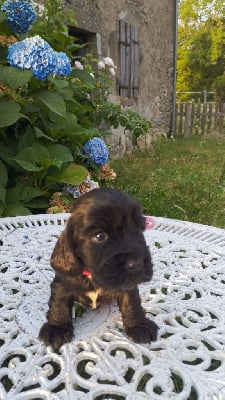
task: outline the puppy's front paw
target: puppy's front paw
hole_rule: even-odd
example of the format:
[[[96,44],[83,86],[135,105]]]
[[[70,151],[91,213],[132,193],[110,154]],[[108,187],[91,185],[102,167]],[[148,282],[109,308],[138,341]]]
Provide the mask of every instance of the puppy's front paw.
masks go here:
[[[157,335],[158,327],[154,322],[146,318],[138,325],[130,328],[126,327],[125,329],[126,333],[134,342],[141,343],[151,343],[151,342],[156,340],[157,339]]]
[[[39,333],[39,337],[45,344],[46,345],[50,345],[52,346],[54,350],[59,350],[62,345],[71,341],[73,334],[73,326],[70,324],[65,324],[57,326],[58,325],[52,325],[48,323],[45,323],[41,328]]]

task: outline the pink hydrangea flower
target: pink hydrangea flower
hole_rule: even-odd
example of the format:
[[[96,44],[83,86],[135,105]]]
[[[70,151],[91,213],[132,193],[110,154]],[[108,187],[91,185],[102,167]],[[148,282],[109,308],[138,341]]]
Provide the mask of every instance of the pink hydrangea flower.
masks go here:
[[[98,64],[98,69],[105,69],[105,63],[103,61],[99,61]]]
[[[110,67],[114,67],[114,63],[112,59],[109,57],[105,57],[103,60],[106,65]]]
[[[79,62],[81,61],[75,61],[75,63],[74,64],[77,69],[83,70],[83,65]]]
[[[109,70],[112,76],[115,76],[115,67],[110,67]]]

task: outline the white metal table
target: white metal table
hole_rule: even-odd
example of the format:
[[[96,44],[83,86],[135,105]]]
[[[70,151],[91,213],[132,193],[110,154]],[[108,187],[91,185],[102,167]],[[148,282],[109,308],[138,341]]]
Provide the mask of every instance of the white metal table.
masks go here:
[[[160,327],[158,340],[150,345],[135,344],[127,338],[122,329],[121,319],[116,305],[106,306],[88,311],[81,317],[76,320],[75,338],[72,342],[63,346],[59,355],[54,353],[50,347],[46,347],[37,339],[39,330],[45,319],[50,288],[53,272],[49,265],[50,254],[69,214],[54,214],[0,219],[0,400],[54,400],[59,399],[74,400],[101,400],[105,399],[132,400],[225,400],[225,231],[221,229],[185,222],[155,217],[156,226],[145,233],[154,260],[154,277],[151,282],[140,286],[143,305],[151,317]]]

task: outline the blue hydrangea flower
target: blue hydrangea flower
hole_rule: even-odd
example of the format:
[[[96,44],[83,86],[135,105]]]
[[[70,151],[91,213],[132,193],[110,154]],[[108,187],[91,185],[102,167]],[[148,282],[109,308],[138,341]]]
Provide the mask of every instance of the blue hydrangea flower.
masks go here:
[[[35,21],[37,17],[37,14],[34,8],[30,2],[26,0],[20,1],[7,0],[3,4],[1,8],[2,11],[6,13],[7,19],[8,24],[15,33],[19,33],[23,34],[27,33],[32,25]]]
[[[79,191],[79,186],[77,185],[73,185],[67,184],[69,185],[64,185],[63,188],[63,193],[72,195],[74,198],[78,198],[82,195],[81,194]]]
[[[49,44],[38,35],[33,37],[27,38],[20,42],[17,42],[9,46],[8,53],[8,61],[11,66],[16,67],[23,70],[27,69],[31,70],[36,79],[42,80],[46,79],[48,75],[55,74],[61,77],[70,75],[72,69],[71,68],[70,60],[66,54],[62,52],[57,52],[53,50]]]
[[[96,188],[99,188],[99,184],[91,179],[90,175],[88,173],[88,175],[81,185],[74,185],[68,184],[63,186],[63,190],[62,188],[63,193],[72,195],[74,198],[78,198],[83,194],[87,192]]]
[[[52,74],[55,73],[55,68],[57,64],[57,60],[55,55],[51,48],[50,49],[42,48],[38,48],[32,52],[31,57],[31,70],[36,79],[40,80],[44,80],[48,77],[47,76]]]
[[[55,52],[56,60],[57,62],[54,73],[58,76],[61,77],[68,76],[70,75],[72,70],[71,65],[71,63],[69,57],[63,52]]]
[[[17,42],[9,46],[8,53],[8,61],[11,66],[16,67],[23,70],[26,69],[30,69],[35,77],[40,80],[44,80],[49,74],[53,74],[57,65],[57,61],[55,53],[49,44],[38,35],[33,37],[27,38],[20,42]]]
[[[16,67],[20,69],[30,69],[30,60],[29,55],[30,49],[28,53],[28,50],[25,41],[20,41],[22,42],[17,42],[9,46],[8,50],[8,54],[7,58],[10,65],[14,67]]]
[[[106,145],[103,140],[97,137],[88,140],[85,144],[83,150],[84,148],[84,155],[88,157],[90,161],[94,162],[98,165],[102,166],[105,165],[108,159],[108,149]]]

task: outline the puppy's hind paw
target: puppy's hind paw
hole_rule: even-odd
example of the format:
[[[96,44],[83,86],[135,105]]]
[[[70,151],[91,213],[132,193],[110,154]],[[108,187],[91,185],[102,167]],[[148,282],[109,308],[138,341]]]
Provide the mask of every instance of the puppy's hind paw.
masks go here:
[[[134,342],[139,343],[151,343],[151,342],[156,340],[157,339],[157,335],[158,327],[154,322],[146,318],[138,325],[130,328],[126,327],[125,329],[127,336],[131,338]]]
[[[73,334],[73,326],[70,324],[56,325],[52,325],[48,323],[45,323],[41,328],[39,334],[39,338],[43,341],[46,346],[48,345],[52,346],[54,350],[58,351],[62,345],[71,341]]]

